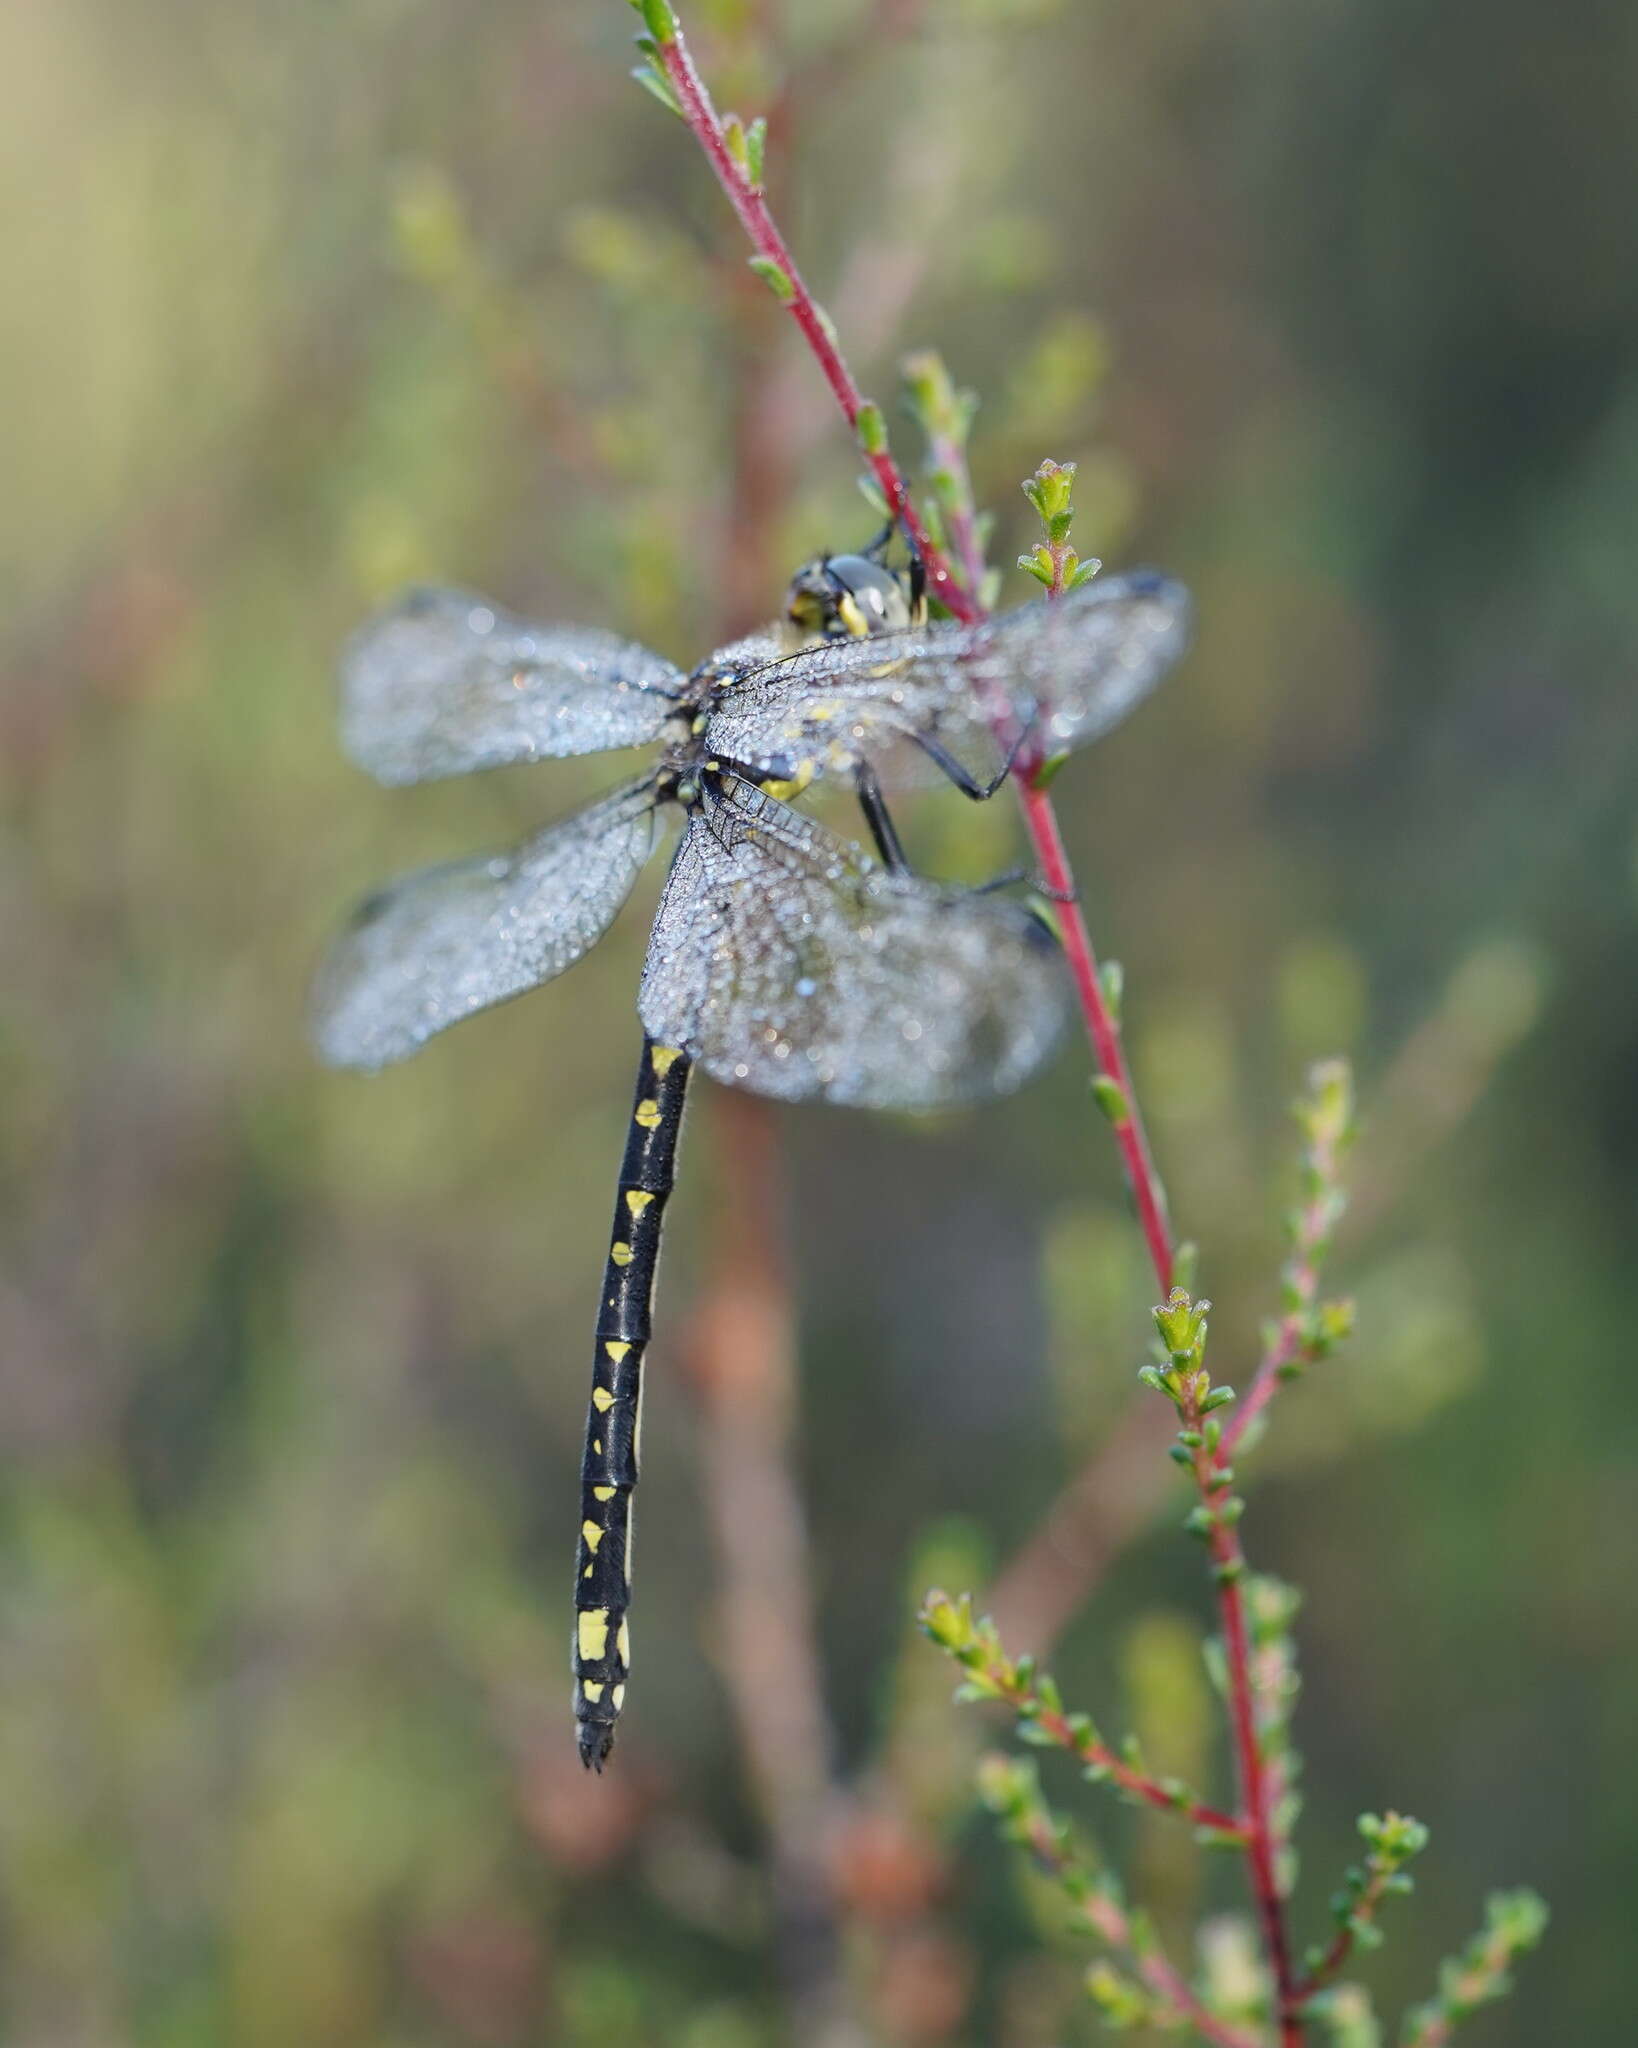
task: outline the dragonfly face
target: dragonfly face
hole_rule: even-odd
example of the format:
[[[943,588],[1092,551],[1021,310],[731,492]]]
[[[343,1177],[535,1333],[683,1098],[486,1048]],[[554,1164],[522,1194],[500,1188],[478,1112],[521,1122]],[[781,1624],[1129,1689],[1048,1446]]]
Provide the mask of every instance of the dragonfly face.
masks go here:
[[[660,1231],[690,1069],[773,1098],[920,1111],[984,1100],[1023,1084],[1052,1052],[1067,1000],[1056,949],[1023,905],[918,879],[902,866],[880,790],[931,773],[979,796],[996,787],[1026,732],[1063,751],[1095,740],[1153,688],[1185,643],[1187,604],[1180,587],[1150,573],[1107,580],[974,626],[926,623],[916,575],[896,577],[877,548],[811,563],[793,580],[785,627],[723,647],[687,677],[659,655],[600,631],[532,625],[459,591],[414,592],[357,634],[343,662],[342,737],[356,762],[386,784],[429,780],[517,761],[655,746],[648,770],[508,854],[460,860],[402,878],[374,896],[335,945],[314,989],[313,1034],[327,1062],[371,1071],[406,1057],[456,1021],[554,979],[600,939],[653,851],[661,808],[681,807],[685,820],[649,942],[637,1003],[645,1040],[598,1317],[576,1571],[575,1708],[582,1759],[601,1769],[624,1698],[629,1661],[631,1499],[637,1476],[638,1408]],[[884,860],[877,862],[788,801],[817,777],[840,775],[857,789]]]

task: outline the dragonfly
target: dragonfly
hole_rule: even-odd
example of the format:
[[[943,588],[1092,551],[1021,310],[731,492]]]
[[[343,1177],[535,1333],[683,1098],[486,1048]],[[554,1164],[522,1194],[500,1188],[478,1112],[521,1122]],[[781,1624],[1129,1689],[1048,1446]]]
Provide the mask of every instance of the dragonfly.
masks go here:
[[[575,1571],[573,1701],[581,1761],[600,1772],[612,1749],[629,1677],[633,1496],[638,1481],[641,1398],[662,1229],[691,1073],[779,1100],[927,1112],[989,1099],[1021,1086],[1051,1055],[1067,1012],[1066,982],[1050,927],[1023,902],[910,872],[883,791],[941,777],[978,799],[997,788],[1027,739],[1033,753],[1066,751],[1099,738],[1151,690],[1184,648],[1189,612],[1182,586],[1152,571],[1109,578],[975,626],[927,619],[920,572],[891,570],[880,547],[820,558],[791,580],[782,625],[722,646],[691,672],[606,630],[530,623],[466,591],[413,590],[358,631],[342,658],[340,732],[351,759],[385,785],[413,784],[523,761],[658,747],[644,772],[506,854],[463,859],[403,876],[367,900],[333,947],[314,986],[313,1031],[321,1057],[336,1066],[374,1071],[405,1058],[457,1021],[553,980],[602,938],[655,849],[663,813],[681,812],[682,826],[648,944],[636,1005],[644,1036],[596,1323]],[[794,802],[822,778],[855,792],[876,851],[870,854]]]

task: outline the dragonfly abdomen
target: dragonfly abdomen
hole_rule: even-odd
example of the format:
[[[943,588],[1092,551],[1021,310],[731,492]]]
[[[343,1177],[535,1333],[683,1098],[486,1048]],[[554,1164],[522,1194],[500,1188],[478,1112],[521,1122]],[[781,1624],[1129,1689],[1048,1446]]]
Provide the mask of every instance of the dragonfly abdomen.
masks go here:
[[[643,1356],[650,1336],[652,1300],[665,1204],[672,1185],[690,1063],[685,1053],[644,1039],[630,1129],[622,1165],[596,1331],[593,1377],[582,1469],[582,1514],[575,1580],[574,1696],[579,1748],[583,1764],[600,1770],[612,1747],[631,1658],[627,1619],[631,1580],[632,1498],[638,1478]]]

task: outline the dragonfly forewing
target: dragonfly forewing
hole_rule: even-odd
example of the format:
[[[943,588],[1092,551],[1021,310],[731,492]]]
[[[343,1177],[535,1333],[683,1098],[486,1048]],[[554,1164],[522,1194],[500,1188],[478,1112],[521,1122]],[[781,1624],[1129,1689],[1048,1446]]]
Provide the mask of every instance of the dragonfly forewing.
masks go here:
[[[737,778],[724,778],[722,797],[697,810],[677,851],[654,927],[639,999],[640,1018],[653,1038],[682,1047],[717,1080],[789,1101],[817,1099],[863,1107],[928,1110],[991,1098],[1023,1083],[1053,1051],[1065,1018],[1066,989],[1058,950],[1034,917],[1016,903],[886,873],[818,823]]]
[[[713,748],[742,766],[781,775],[836,773],[864,762],[887,788],[942,770],[969,788],[987,792],[1024,741],[1048,754],[1088,745],[1112,728],[1155,687],[1188,644],[1189,607],[1183,586],[1152,571],[1096,580],[1057,602],[1036,602],[972,626],[951,622],[814,647],[733,681],[714,706],[707,731]]]
[[[369,622],[350,641],[342,663],[341,731],[345,748],[358,765],[386,784],[414,783],[536,758],[577,756],[651,742],[659,738],[683,679],[673,665],[641,646],[600,630],[535,626],[465,592],[417,589]]]
[[[1149,695],[1187,648],[1190,626],[1190,601],[1182,584],[1150,570],[1097,579],[1057,601],[1027,605],[996,618],[978,649],[979,665],[1035,705],[1038,723],[1034,739],[1046,755],[1081,748],[1101,738]]]
[[[313,1033],[322,1056],[331,1064],[373,1070],[409,1056],[434,1035],[473,1013],[528,991],[562,973],[596,943],[622,906],[654,845],[656,827],[653,785],[648,779],[625,787],[535,837],[512,854],[453,862],[405,876],[366,901],[321,968],[313,996]]]

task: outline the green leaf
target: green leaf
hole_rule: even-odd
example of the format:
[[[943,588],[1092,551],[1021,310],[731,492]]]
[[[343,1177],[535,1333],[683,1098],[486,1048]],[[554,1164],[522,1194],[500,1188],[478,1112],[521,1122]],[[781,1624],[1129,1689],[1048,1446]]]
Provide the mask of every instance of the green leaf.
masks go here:
[[[880,407],[867,399],[860,405],[855,421],[855,431],[860,445],[867,455],[876,456],[885,454],[888,444],[886,426]]]
[[[636,66],[630,75],[657,99],[664,106],[679,118],[683,118],[683,111],[670,80],[666,75],[651,64]]]

